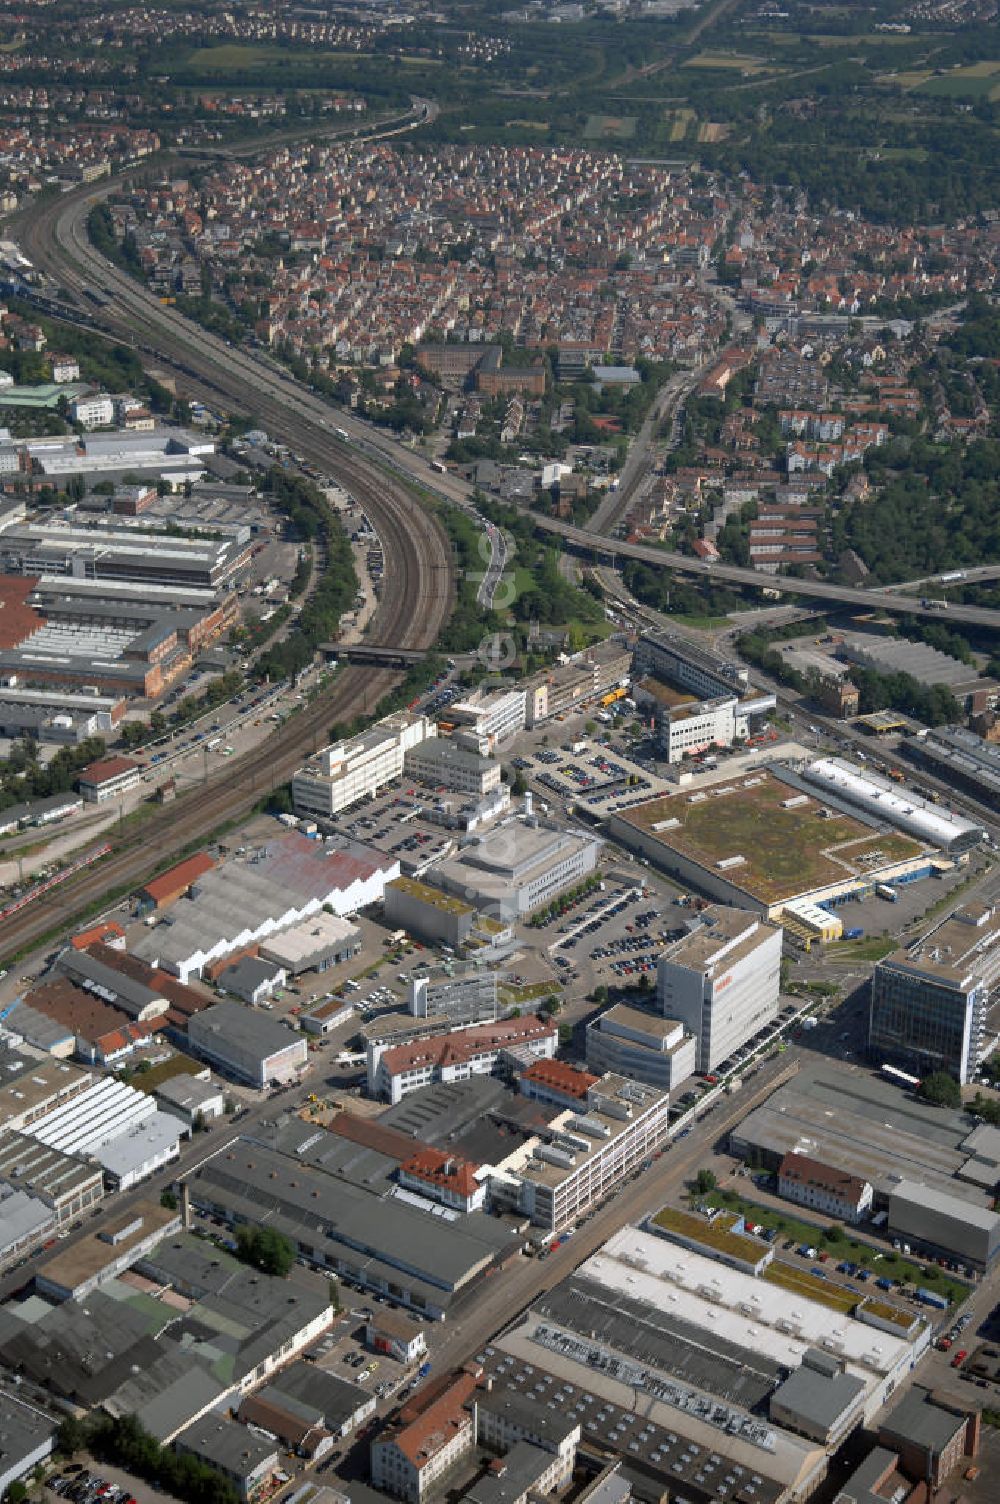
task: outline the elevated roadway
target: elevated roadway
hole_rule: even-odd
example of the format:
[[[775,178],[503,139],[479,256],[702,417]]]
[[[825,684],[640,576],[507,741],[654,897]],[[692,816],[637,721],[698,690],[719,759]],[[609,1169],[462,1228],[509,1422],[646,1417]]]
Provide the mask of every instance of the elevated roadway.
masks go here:
[[[190,322],[96,252],[88,240],[85,221],[91,208],[114,191],[114,180],[88,186],[39,209],[20,231],[22,249],[38,268],[77,290],[97,284],[112,294],[113,303],[95,317],[118,333],[131,334],[145,351],[175,365],[189,380],[222,397],[241,411],[278,427],[301,452],[325,439],[322,463],[334,476],[359,462],[348,445],[465,510],[471,510],[473,488],[454,475],[435,472],[423,456],[362,420],[332,406],[300,384],[265,353],[236,349]],[[862,609],[939,618],[1000,630],[1000,610],[979,606],[927,604],[901,594],[906,582],[888,588],[860,589],[826,581],[764,576],[754,569],[718,562],[712,564],[663,548],[605,538],[594,530],[530,512],[537,527],[562,538],[566,545],[585,556],[613,562],[630,557],[700,579],[710,578],[743,587],[780,589],[786,595]],[[974,571],[979,583],[1000,578],[1000,565],[987,565]],[[347,435],[347,444],[335,437],[338,431]]]

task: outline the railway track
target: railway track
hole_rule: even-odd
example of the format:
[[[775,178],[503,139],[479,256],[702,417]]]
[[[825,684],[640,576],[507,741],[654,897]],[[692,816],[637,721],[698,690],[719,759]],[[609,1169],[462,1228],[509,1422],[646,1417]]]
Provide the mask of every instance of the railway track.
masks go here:
[[[20,230],[21,244],[34,265],[77,294],[95,282],[112,292],[112,302],[98,314],[102,329],[139,345],[161,365],[176,370],[189,394],[261,418],[296,452],[341,483],[368,513],[382,541],[385,569],[382,598],[368,638],[375,645],[427,648],[435,644],[454,600],[451,549],[444,531],[401,480],[355,454],[331,433],[334,410],[269,364],[238,352],[160,304],[124,274],[106,264],[88,243],[85,222],[90,208],[108,189],[72,193],[44,208]],[[173,804],[151,813],[139,831],[113,839],[113,852],[96,868],[83,872],[0,926],[0,962],[25,951],[111,894],[139,885],[166,859],[224,823],[244,816],[269,789],[287,780],[311,749],[327,740],[330,726],[371,710],[400,677],[396,671],[357,667],[343,668],[331,688],[271,735],[263,748],[227,766]]]

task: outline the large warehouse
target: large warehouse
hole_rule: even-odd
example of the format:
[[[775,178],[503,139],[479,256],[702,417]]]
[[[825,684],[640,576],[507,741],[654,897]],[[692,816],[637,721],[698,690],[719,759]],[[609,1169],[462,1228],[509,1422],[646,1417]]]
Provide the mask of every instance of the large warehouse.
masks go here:
[[[312,841],[298,832],[287,833],[202,875],[189,892],[174,903],[164,918],[134,946],[136,955],[186,981],[192,976],[200,976],[207,965],[285,931],[327,908],[342,918],[382,899],[386,883],[399,876],[399,860],[377,850],[354,843]]]
[[[491,1345],[484,1364],[495,1391],[557,1408],[580,1421],[585,1443],[624,1455],[629,1473],[642,1483],[640,1497],[681,1497],[702,1503],[772,1504],[808,1497],[826,1475],[829,1456],[850,1431],[876,1412],[927,1342],[928,1328],[919,1322],[911,1338],[891,1334],[865,1317],[863,1301],[855,1317],[797,1293],[792,1301],[782,1285],[725,1267],[715,1260],[628,1226],[547,1294]]]
[[[221,1002],[191,1017],[188,1024],[187,1039],[192,1052],[209,1062],[223,1073],[261,1089],[274,1082],[284,1082],[295,1079],[307,1060],[307,1041],[282,1024],[237,1003]]]
[[[786,905],[797,899],[832,902],[870,890],[877,883],[904,880],[928,871],[935,841],[879,826],[872,817],[831,806],[828,800],[764,769],[705,787],[661,797],[616,813],[609,824],[612,837],[695,889],[726,903],[777,919]]]
[[[269,1142],[239,1138],[202,1163],[188,1179],[192,1204],[236,1225],[244,1221],[274,1227],[296,1243],[311,1263],[438,1320],[445,1316],[457,1294],[516,1254],[523,1240],[501,1221],[479,1212],[444,1216],[433,1202],[392,1194],[401,1152],[412,1153],[417,1144],[405,1140],[399,1155],[296,1120],[272,1130]]]
[[[873,773],[863,772],[854,764],[839,758],[822,758],[806,765],[800,772],[804,780],[869,816],[905,832],[926,846],[933,846],[954,857],[970,850],[983,840],[985,832],[982,827],[961,816],[953,814]]]

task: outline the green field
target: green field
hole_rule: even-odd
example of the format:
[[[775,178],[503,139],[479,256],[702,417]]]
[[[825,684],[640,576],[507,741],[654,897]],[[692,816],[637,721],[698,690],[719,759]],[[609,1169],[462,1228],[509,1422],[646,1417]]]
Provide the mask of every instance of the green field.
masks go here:
[[[371,56],[371,54],[348,52],[319,52],[306,54],[281,47],[258,45],[243,45],[235,43],[193,49],[185,59],[185,67],[196,72],[217,73],[253,71],[277,64],[285,65],[307,63],[312,68],[328,63],[348,61]]]
[[[916,86],[916,92],[939,98],[982,99],[990,96],[997,84],[997,74],[1000,69],[1000,62],[984,60],[968,67],[955,69],[941,75],[933,76]]]
[[[621,141],[630,140],[635,134],[637,120],[635,116],[618,116],[591,114],[588,118],[584,128],[583,135],[585,140],[602,140]]]

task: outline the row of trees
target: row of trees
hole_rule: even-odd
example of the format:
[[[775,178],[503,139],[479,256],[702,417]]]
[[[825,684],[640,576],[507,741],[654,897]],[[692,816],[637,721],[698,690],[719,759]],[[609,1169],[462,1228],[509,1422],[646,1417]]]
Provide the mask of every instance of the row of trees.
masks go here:
[[[319,644],[337,637],[341,617],[352,604],[358,588],[350,542],[317,488],[305,478],[274,467],[262,483],[264,492],[275,506],[287,516],[291,534],[303,542],[315,542],[325,550],[325,565],[300,613],[295,630],[267,650],[258,663],[260,674],[273,680],[294,676],[310,663]],[[305,589],[304,574],[297,575],[299,592]]]
[[[105,741],[99,737],[90,737],[76,745],[61,748],[47,765],[40,763],[38,743],[29,738],[13,743],[9,758],[0,764],[0,809],[72,790],[80,770],[105,754]]]
[[[134,1415],[116,1419],[96,1412],[84,1421],[68,1418],[61,1423],[57,1438],[57,1449],[67,1456],[87,1449],[97,1460],[115,1464],[187,1504],[239,1504],[239,1496],[235,1488],[220,1472],[192,1456],[179,1454],[157,1442],[141,1425]]]

